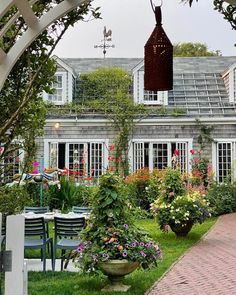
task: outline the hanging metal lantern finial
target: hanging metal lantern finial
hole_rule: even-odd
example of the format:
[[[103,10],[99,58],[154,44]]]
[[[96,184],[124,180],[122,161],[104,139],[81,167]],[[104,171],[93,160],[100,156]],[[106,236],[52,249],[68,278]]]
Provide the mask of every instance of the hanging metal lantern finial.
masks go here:
[[[144,89],[151,91],[160,91],[171,90],[173,87],[173,47],[164,30],[162,26],[162,21],[161,6],[156,6],[154,10],[156,21],[156,25],[144,48],[145,53],[144,62]]]

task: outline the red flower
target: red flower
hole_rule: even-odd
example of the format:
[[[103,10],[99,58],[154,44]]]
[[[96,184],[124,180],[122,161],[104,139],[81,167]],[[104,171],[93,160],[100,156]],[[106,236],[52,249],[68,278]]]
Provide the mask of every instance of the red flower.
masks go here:
[[[177,156],[179,156],[179,150],[177,149],[174,150],[174,155]]]
[[[121,161],[122,160],[118,157],[117,159],[116,157],[116,163],[120,163]]]
[[[82,159],[81,162],[84,163],[85,163],[85,159]]]
[[[113,156],[109,155],[108,157],[108,161],[111,161],[115,158]]]
[[[191,149],[190,152],[191,155],[194,155],[195,154],[195,150]]]
[[[116,148],[115,147],[114,144],[110,144],[109,150],[112,151]]]

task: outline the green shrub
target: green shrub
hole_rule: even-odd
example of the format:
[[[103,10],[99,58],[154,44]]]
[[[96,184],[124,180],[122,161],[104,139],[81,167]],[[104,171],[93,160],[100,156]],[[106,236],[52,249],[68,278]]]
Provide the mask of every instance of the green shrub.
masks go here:
[[[210,204],[210,208],[211,206],[213,210],[213,213],[215,216],[233,212],[236,212],[236,183],[232,183],[228,182],[227,183],[217,184],[218,183],[213,184],[208,192],[206,197]]]
[[[32,205],[32,200],[30,196],[27,191],[27,188],[24,186],[19,186],[15,185],[11,187],[6,186],[0,187],[0,212],[3,214],[4,218],[9,215],[20,213],[26,205],[28,206]]]
[[[62,177],[60,181],[60,185],[51,185],[44,189],[43,193],[44,205],[48,205],[51,209],[55,208],[56,209],[60,209],[64,211],[71,210],[72,206],[77,206],[79,205],[84,206],[88,206],[92,197],[96,190],[96,187],[90,186],[83,184],[78,185],[72,180]]]

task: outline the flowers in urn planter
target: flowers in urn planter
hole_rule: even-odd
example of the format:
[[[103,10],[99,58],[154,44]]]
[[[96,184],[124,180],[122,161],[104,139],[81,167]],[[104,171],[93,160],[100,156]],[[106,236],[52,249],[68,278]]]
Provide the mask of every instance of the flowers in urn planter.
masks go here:
[[[81,235],[82,242],[77,249],[72,255],[74,259],[81,269],[89,272],[99,270],[99,263],[111,260],[127,260],[131,262],[138,262],[144,268],[148,268],[156,265],[161,256],[161,251],[158,246],[148,238],[147,234],[140,230],[134,225],[133,218],[128,206],[129,203],[124,188],[124,182],[119,176],[110,172],[106,172],[100,179],[98,190],[94,197],[93,201],[91,205],[93,209],[91,216],[86,228]]]
[[[190,222],[193,224],[197,223],[201,223],[210,216],[209,207],[208,203],[200,193],[199,191],[193,191],[188,193],[186,193],[175,197],[172,202],[167,203],[161,198],[157,199],[156,201],[151,204],[151,209],[157,217],[159,223],[162,228],[166,224],[179,224],[183,226]]]
[[[123,225],[115,227],[104,227],[98,228],[96,232],[93,233],[92,241],[86,241],[81,243],[74,254],[79,267],[87,271],[91,271],[100,268],[98,263],[116,259],[120,260],[125,259],[129,261],[137,262],[145,269],[153,266],[157,266],[157,262],[162,256],[159,246],[152,241],[149,240],[147,236],[132,226],[131,228],[127,223]]]

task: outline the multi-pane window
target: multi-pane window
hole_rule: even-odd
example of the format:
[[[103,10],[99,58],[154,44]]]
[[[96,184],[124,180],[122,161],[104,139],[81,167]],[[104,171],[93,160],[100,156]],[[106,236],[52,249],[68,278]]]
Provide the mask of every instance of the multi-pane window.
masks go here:
[[[73,176],[76,181],[83,177],[86,178],[88,177],[97,178],[102,175],[104,168],[104,143],[100,142],[80,142],[66,143],[61,142],[59,143],[49,143],[49,166],[53,168],[58,168],[62,169],[67,168],[70,176]]]
[[[155,168],[159,170],[161,170],[168,166],[168,144],[166,143],[159,143],[157,144],[153,144],[153,168]]]
[[[166,91],[148,91],[144,90],[144,95],[143,102],[145,103],[154,104],[167,105],[168,103],[168,92]]]
[[[50,102],[57,103],[62,103],[63,101],[63,76],[59,74],[58,74],[56,75],[55,76],[55,80],[52,84],[52,88],[54,89],[54,93],[48,95],[48,99]]]
[[[161,170],[168,166],[179,165],[182,172],[188,171],[188,142],[171,142],[173,141],[168,142],[162,141],[164,142],[133,142],[133,167],[134,171],[142,168],[147,167],[151,170],[156,169]],[[172,157],[177,149],[178,156]]]
[[[230,176],[231,175],[232,163],[232,154],[235,153],[235,143],[229,142],[218,142],[217,145],[217,180],[220,182],[224,182],[225,178]]]
[[[12,152],[7,154],[4,158],[3,163],[3,170],[1,173],[3,172],[4,178],[4,182],[12,182],[13,178],[14,175],[19,173],[20,171],[20,151],[18,150],[16,150]]]

